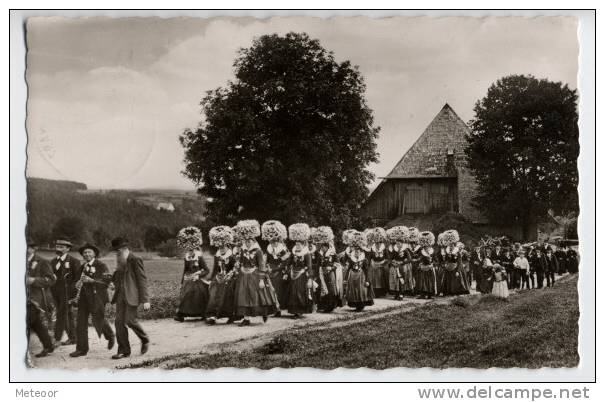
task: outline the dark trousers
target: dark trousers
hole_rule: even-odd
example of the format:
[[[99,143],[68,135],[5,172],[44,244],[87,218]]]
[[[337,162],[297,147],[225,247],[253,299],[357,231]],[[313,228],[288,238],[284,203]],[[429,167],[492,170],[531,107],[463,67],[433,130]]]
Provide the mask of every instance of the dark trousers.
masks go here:
[[[524,286],[525,288],[526,289],[530,289],[532,288],[534,284],[533,279],[533,275],[529,274],[525,271],[521,271],[520,273],[520,277],[521,281],[520,288],[521,290]],[[531,279],[531,287],[530,284],[530,277]]]
[[[543,271],[536,271],[537,287],[539,289],[543,288],[544,284],[544,280],[545,276]]]
[[[56,341],[61,341],[61,340],[65,331],[70,341],[76,341],[76,334],[75,315],[72,308],[68,305],[66,301],[56,300],[57,309],[56,310],[56,320],[54,328],[54,337]]]
[[[27,336],[28,340],[31,332],[35,333],[38,337],[43,346],[44,349],[53,350],[53,343],[48,330],[43,314],[37,307],[32,304],[28,303],[26,313],[27,332]]]
[[[553,271],[548,271],[546,272],[546,276],[547,286],[549,287],[553,286],[555,282],[555,272]]]
[[[89,348],[88,335],[88,318],[90,314],[92,317],[93,324],[100,337],[101,333],[107,340],[114,338],[114,332],[105,317],[103,304],[96,300],[94,300],[92,307],[89,300],[81,299],[78,306],[77,323],[77,345],[76,350],[84,352],[88,352]]]
[[[137,306],[130,306],[123,297],[118,297],[116,304],[116,317],[115,322],[117,342],[118,344],[118,353],[129,355],[131,351],[128,335],[128,328],[132,329],[137,336],[138,336],[142,343],[149,343],[149,337],[137,320]]]

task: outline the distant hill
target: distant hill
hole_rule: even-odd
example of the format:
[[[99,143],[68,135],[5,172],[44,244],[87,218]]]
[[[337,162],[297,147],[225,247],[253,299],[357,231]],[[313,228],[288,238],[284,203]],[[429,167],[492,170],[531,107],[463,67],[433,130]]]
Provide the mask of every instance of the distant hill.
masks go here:
[[[56,235],[56,223],[64,217],[76,218],[82,221],[85,229],[81,239],[73,239],[74,242],[92,241],[106,248],[110,239],[118,235],[125,236],[139,249],[145,246],[146,232],[162,233],[166,237],[173,237],[180,228],[189,225],[203,226],[205,202],[194,191],[164,190],[160,189],[132,190],[89,190],[84,183],[36,178],[27,178],[27,205],[28,219],[27,234],[41,244],[50,244]],[[174,212],[157,209],[160,204],[170,204],[174,206]]]

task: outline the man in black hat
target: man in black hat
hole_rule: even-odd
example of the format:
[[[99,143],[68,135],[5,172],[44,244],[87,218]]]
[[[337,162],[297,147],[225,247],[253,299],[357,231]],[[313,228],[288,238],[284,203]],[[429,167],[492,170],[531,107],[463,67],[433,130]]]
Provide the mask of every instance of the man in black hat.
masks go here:
[[[533,271],[536,273],[536,284],[538,289],[543,288],[544,284],[544,279],[547,269],[547,263],[545,257],[542,253],[542,249],[539,247],[535,248],[533,257],[531,257],[530,263]]]
[[[130,356],[131,352],[127,327],[132,329],[141,341],[141,354],[145,354],[148,350],[150,341],[148,336],[137,320],[137,309],[140,303],[146,311],[150,309],[148,292],[143,260],[130,252],[127,239],[119,237],[112,240],[112,249],[116,252],[117,262],[117,268],[113,276],[115,291],[111,302],[116,304],[116,316],[115,323],[118,348],[118,352],[111,358],[118,359]]]
[[[51,267],[57,279],[53,287],[51,288],[56,307],[56,320],[54,330],[54,336],[56,345],[71,345],[76,343],[75,319],[75,315],[68,301],[76,295],[75,283],[79,280],[81,272],[81,265],[79,260],[69,254],[73,244],[67,239],[61,238],[56,240],[55,244],[55,248],[57,256],[51,260]],[[68,337],[67,341],[61,342],[64,332],[66,332]]]
[[[93,324],[99,337],[103,335],[108,342],[108,349],[111,350],[115,343],[115,336],[113,331],[105,316],[105,306],[109,301],[108,290],[108,286],[111,281],[111,275],[106,265],[98,259],[99,251],[97,247],[91,244],[86,244],[78,249],[84,260],[80,282],[80,289],[74,302],[78,306],[77,323],[77,343],[76,350],[69,355],[72,357],[77,357],[86,355],[89,349],[88,336],[88,323],[89,315],[91,315]]]
[[[553,252],[551,247],[547,247],[546,252],[545,261],[546,259],[546,270],[545,272],[546,276],[547,288],[553,286],[555,282],[555,275],[559,270],[559,265],[558,261]]]
[[[27,250],[27,260],[26,279],[27,301],[26,315],[27,335],[28,341],[31,332],[35,332],[43,346],[43,350],[34,356],[39,357],[44,357],[53,352],[54,346],[48,331],[47,322],[53,308],[52,299],[50,292],[50,288],[55,282],[55,277],[48,261],[40,257],[36,253],[36,244],[32,241],[28,241]]]

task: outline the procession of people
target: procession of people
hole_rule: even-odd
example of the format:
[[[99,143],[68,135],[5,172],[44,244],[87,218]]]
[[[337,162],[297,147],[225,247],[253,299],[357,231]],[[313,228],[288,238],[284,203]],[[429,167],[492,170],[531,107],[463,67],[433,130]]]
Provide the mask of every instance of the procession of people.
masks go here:
[[[411,227],[372,228],[364,231],[349,229],[342,232],[343,251],[337,253],[334,232],[329,226],[310,227],[304,223],[296,223],[287,227],[275,219],[261,224],[255,220],[241,220],[234,227],[216,226],[209,230],[210,245],[214,250],[213,264],[207,264],[202,254],[202,231],[194,226],[184,228],[177,234],[177,245],[184,253],[179,300],[174,319],[181,323],[189,317],[200,317],[210,326],[225,318],[224,323],[248,326],[259,317],[264,323],[271,317],[287,316],[296,319],[318,312],[328,314],[345,305],[358,312],[374,304],[375,298],[426,298],[470,294],[473,282],[475,291],[506,299],[510,289],[528,289],[554,286],[556,274],[578,272],[578,254],[565,243],[555,251],[551,245],[514,243],[511,247],[504,241],[485,242],[468,253],[456,230],[447,230],[437,235]],[[99,258],[99,248],[87,243],[78,249],[84,263],[68,253],[74,245],[67,239],[56,239],[55,246],[57,256],[49,262],[37,256],[35,243],[28,241],[27,268],[27,331],[37,334],[44,349],[36,357],[45,357],[60,345],[75,345],[71,358],[88,354],[88,325],[90,316],[98,337],[105,337],[109,351],[117,342],[118,348],[113,360],[131,356],[128,332],[129,327],[141,341],[141,354],[148,352],[150,339],[137,319],[138,306],[150,309],[148,285],[143,260],[132,253],[127,239],[119,237],[110,242],[116,257],[117,268],[113,274]],[[105,316],[110,287],[115,288],[111,302],[116,305],[115,333]],[[264,251],[259,243],[259,237],[266,245]]]

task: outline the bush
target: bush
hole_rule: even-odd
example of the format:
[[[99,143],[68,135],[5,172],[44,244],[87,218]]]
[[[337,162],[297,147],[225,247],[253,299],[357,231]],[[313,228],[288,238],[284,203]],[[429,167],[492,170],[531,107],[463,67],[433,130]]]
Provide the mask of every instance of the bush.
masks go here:
[[[175,239],[169,239],[159,244],[156,248],[159,255],[163,257],[170,257],[168,258],[176,257],[180,255],[180,250],[177,245]]]

